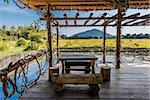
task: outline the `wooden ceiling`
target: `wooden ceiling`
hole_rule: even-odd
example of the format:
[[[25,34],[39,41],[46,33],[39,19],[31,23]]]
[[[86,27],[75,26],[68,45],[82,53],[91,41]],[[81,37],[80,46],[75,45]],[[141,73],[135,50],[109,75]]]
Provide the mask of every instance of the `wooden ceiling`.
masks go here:
[[[148,0],[18,0],[26,6],[32,9],[39,10],[41,10],[46,9],[46,5],[48,4],[50,5],[50,9],[53,10],[78,10],[82,11],[99,10],[110,10],[117,9],[119,5],[120,6],[123,8],[138,9],[149,9],[150,7],[150,1]]]

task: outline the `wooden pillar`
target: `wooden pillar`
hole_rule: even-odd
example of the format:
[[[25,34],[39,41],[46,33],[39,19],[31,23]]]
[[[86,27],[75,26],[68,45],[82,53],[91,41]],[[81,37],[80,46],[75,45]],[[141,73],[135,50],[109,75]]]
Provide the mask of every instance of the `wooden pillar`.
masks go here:
[[[47,19],[46,17],[47,21],[47,29],[48,43],[48,49],[49,57],[48,64],[49,62],[49,67],[52,67],[52,42],[51,29],[51,21],[50,17],[51,17],[50,13],[50,9],[49,11],[50,7],[48,3],[46,11],[47,15]],[[50,68],[49,71],[49,80],[51,80],[50,73]]]
[[[121,20],[122,16],[121,13],[121,9],[119,5],[118,10],[118,15],[117,26],[117,30],[116,43],[116,68],[120,68],[120,55],[121,41]]]
[[[104,25],[104,30],[103,28],[104,33],[103,38],[103,63],[106,63],[106,25]]]
[[[56,44],[57,48],[56,46],[57,50],[57,60],[59,57],[59,27],[57,25],[56,29],[57,33],[56,32],[57,37]]]

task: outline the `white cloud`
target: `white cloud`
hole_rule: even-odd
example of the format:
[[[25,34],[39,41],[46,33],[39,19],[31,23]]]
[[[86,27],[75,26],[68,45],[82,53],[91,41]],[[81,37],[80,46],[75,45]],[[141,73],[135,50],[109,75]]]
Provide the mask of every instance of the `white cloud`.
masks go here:
[[[12,5],[8,5],[10,4],[6,5],[2,5],[0,8],[0,12],[8,13],[19,14],[23,14],[28,16],[32,16],[32,15],[28,9],[20,9],[19,7]]]

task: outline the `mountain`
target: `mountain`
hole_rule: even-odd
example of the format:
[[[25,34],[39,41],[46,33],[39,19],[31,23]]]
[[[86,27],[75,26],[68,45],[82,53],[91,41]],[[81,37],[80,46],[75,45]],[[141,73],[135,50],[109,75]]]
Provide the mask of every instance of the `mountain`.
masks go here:
[[[74,38],[102,38],[104,34],[104,32],[97,29],[93,29],[91,30],[87,30],[87,31],[75,34],[68,38],[76,39]],[[107,33],[106,33],[106,38],[113,38],[115,37],[111,35]]]

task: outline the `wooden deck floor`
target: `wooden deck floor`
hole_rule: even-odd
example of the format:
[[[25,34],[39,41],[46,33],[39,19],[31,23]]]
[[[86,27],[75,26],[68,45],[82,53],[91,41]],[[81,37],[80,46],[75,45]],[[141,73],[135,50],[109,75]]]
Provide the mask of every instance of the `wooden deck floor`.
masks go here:
[[[62,93],[58,94],[54,92],[52,84],[48,81],[48,74],[47,72],[41,76],[36,85],[35,85],[24,94],[20,99],[25,100],[67,100],[75,100],[79,99],[90,100],[96,100],[103,99],[107,100],[109,99],[114,100],[118,99],[125,100],[131,99],[136,100],[150,100],[150,67],[147,67],[150,65],[144,65],[140,66],[140,64],[137,68],[136,66],[130,67],[125,67],[118,69],[114,69],[116,68],[112,67],[111,72],[111,80],[110,82],[106,82],[100,85],[101,89],[99,92],[99,94],[94,96],[89,94],[87,91],[88,87],[87,85],[67,85],[66,84],[65,89]]]

